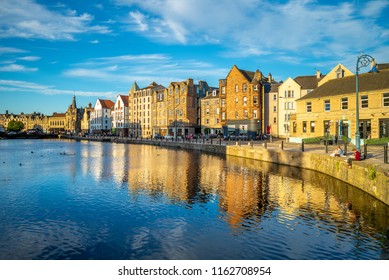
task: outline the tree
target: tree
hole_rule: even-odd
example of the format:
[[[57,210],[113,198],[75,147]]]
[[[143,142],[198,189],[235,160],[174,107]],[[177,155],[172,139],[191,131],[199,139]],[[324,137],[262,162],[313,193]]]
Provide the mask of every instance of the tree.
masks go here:
[[[10,131],[19,131],[23,129],[24,127],[24,126],[23,122],[19,121],[11,120],[8,124],[7,130]]]

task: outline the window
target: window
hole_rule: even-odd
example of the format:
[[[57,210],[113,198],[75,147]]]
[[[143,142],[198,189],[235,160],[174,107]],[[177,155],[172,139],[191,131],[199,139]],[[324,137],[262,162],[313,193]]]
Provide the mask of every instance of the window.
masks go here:
[[[277,119],[278,118],[274,117],[273,122],[275,125],[277,123]]]
[[[277,99],[277,95],[275,93],[273,96],[273,100],[276,101]]]
[[[209,115],[209,109],[207,107],[206,111],[206,115]]]
[[[255,96],[253,98],[253,104],[254,106],[258,104],[258,98],[259,97]],[[389,103],[389,99],[388,97],[388,101]]]
[[[236,120],[238,117],[238,112],[236,110],[235,115]]]
[[[284,115],[285,117],[285,121],[289,121],[290,119],[290,114],[286,114]]]
[[[293,132],[296,133],[297,131],[297,123],[295,122],[293,122]]]
[[[383,107],[389,107],[389,93],[384,93],[383,96]]]
[[[306,112],[312,112],[312,106],[311,102],[306,102]]]
[[[330,100],[325,100],[324,103],[324,111],[330,111]]]
[[[222,94],[225,94],[225,87],[223,85],[222,90]]]
[[[222,112],[222,120],[225,120],[225,112]]]
[[[341,109],[344,110],[348,110],[348,98],[346,97],[344,98],[342,98],[341,101]]]
[[[243,92],[246,92],[247,90],[247,84],[243,84]]]
[[[316,122],[312,121],[310,123],[310,132],[313,133],[315,132],[315,123]]]
[[[243,105],[247,105],[247,97],[243,97]]]
[[[362,96],[361,97],[361,108],[368,108],[368,96],[366,95]]]
[[[222,99],[221,102],[221,106],[224,107],[225,107],[225,99]]]
[[[273,112],[277,112],[277,106],[274,106],[273,108]]]
[[[253,118],[256,119],[257,117],[257,110],[253,110]]]
[[[302,122],[302,127],[303,133],[306,133],[307,131],[307,122],[305,121]]]
[[[181,87],[181,92],[184,93],[185,91],[185,87]]]
[[[238,85],[235,85],[235,92],[238,92],[239,90],[239,89]]]
[[[247,118],[248,118],[248,110],[244,110],[244,117]]]
[[[238,104],[238,98],[235,98],[235,104]]]

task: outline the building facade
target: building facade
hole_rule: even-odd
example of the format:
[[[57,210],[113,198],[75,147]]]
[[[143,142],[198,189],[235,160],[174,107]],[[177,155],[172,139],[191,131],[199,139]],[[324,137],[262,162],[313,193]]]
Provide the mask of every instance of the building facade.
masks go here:
[[[203,135],[212,134],[222,134],[223,130],[222,131],[221,116],[221,110],[219,93],[219,89],[213,89],[212,91],[207,93],[205,97],[201,99],[201,132]]]
[[[83,116],[83,109],[81,108],[77,108],[76,102],[76,98],[74,95],[73,98],[71,105],[69,105],[68,109],[65,114],[65,131],[68,133],[75,134],[79,134],[81,131],[81,120]]]
[[[257,135],[263,133],[264,129],[264,109],[263,98],[266,87],[270,88],[267,77],[263,77],[262,73],[258,70],[254,72],[239,69],[235,64],[226,77],[225,86],[226,121],[223,129],[223,133],[225,136],[229,135],[240,136],[249,138],[253,138]]]
[[[291,132],[295,142],[301,142],[304,138],[321,137],[328,137],[341,139],[346,138],[355,144],[356,120],[356,80],[355,75],[341,78],[333,79],[326,82],[310,93],[297,100],[297,112],[294,124],[295,129]],[[378,65],[379,73],[367,73],[359,75],[359,130],[361,134],[362,144],[364,139],[389,137],[389,64]]]
[[[91,103],[89,103],[87,107],[84,108],[83,112],[83,116],[81,120],[81,133],[82,135],[86,135],[90,133],[90,119],[91,113],[94,109]]]
[[[128,96],[126,95],[117,95],[116,100],[114,107],[114,108],[111,113],[112,114],[111,119],[112,117],[112,133],[121,137],[128,137],[129,129],[129,117]]]
[[[91,129],[90,133],[96,135],[106,135],[111,134],[111,126],[112,128],[111,119],[111,111],[113,110],[114,106],[114,102],[110,100],[98,99],[97,100],[94,109],[90,114],[90,129]]]

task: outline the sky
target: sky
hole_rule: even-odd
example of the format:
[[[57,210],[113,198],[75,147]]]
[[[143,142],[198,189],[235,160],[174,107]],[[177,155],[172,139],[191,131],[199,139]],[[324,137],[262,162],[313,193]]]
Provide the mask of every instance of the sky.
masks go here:
[[[0,0],[0,113],[4,114],[6,110],[13,114],[39,112],[50,116],[53,112],[65,112],[75,94],[78,107],[85,107],[90,102],[94,106],[97,98],[114,100],[118,94],[127,94],[135,80],[142,89],[154,81],[167,87],[170,82],[190,79],[207,81],[210,86],[218,86],[218,80],[225,78],[233,65],[241,69],[252,71],[259,69],[265,76],[270,72],[277,81],[302,75],[314,75],[318,69],[325,74],[340,62],[355,73],[355,66],[358,55],[362,52],[373,56],[378,63],[389,62],[389,0],[361,1],[275,0],[115,0],[90,1],[68,0]]]

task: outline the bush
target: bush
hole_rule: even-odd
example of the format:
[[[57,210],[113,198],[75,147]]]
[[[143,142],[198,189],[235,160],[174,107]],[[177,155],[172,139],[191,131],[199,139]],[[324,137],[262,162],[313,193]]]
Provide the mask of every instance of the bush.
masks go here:
[[[303,141],[305,144],[320,143],[321,139],[321,137],[315,137],[311,138],[307,138],[303,139]]]
[[[373,145],[376,144],[385,144],[389,143],[389,137],[385,137],[383,138],[373,139],[369,139],[365,140],[366,144],[370,145],[373,144]]]

